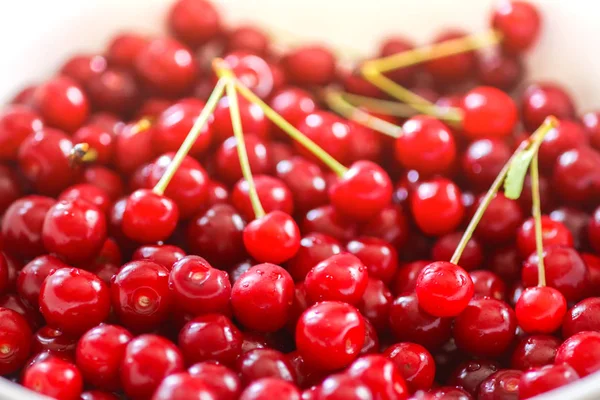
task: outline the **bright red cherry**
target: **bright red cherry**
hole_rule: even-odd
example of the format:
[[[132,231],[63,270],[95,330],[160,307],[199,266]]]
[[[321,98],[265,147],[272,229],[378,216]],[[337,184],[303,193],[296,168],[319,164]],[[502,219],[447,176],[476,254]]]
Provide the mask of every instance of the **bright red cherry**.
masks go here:
[[[539,127],[543,122],[545,118],[551,115],[560,119],[574,119],[575,115],[575,107],[570,96],[563,87],[551,83],[535,83],[528,86],[523,93],[521,114],[526,129],[533,131]]]
[[[511,91],[519,84],[525,72],[524,64],[520,58],[496,51],[489,54],[484,54],[478,57],[477,68],[477,76],[480,82],[485,85],[496,87],[505,91]]]
[[[465,53],[456,54],[430,60],[425,63],[425,68],[432,76],[435,82],[441,85],[463,81],[469,77],[474,73],[476,62],[475,54],[472,52],[463,52]],[[433,41],[434,44],[456,39],[463,39],[468,33],[460,29],[448,29],[437,35]]]
[[[146,331],[156,327],[167,318],[172,302],[172,295],[169,288],[169,272],[167,268],[148,260],[137,260],[123,265],[111,283],[110,293],[114,310],[124,326],[134,331]]]
[[[106,239],[107,229],[105,216],[96,206],[82,199],[78,199],[71,201],[64,200],[58,202],[49,209],[44,220],[42,235],[43,242],[46,249],[57,254],[72,263],[84,262],[91,259],[98,254]]]
[[[368,355],[360,358],[353,362],[346,373],[352,377],[366,384],[374,395],[374,398],[385,399],[402,399],[407,398],[409,392],[405,381],[402,375],[394,363],[385,357],[378,355]]]
[[[23,367],[30,354],[32,338],[31,329],[25,318],[15,311],[0,306],[0,374],[4,376],[17,371]]]
[[[255,349],[243,354],[237,361],[237,369],[241,377],[242,383],[248,384],[262,378],[276,378],[293,383],[295,382],[295,375],[293,367],[285,355],[277,350],[269,349]]]
[[[274,264],[265,263],[256,265],[241,275],[232,287],[231,302],[236,319],[245,327],[262,332],[274,332],[283,327],[287,321],[293,301],[295,288],[292,277],[286,270]]]
[[[92,78],[97,76],[107,69],[107,59],[100,55],[80,54],[79,55],[75,55],[68,59],[63,65],[60,70],[61,75],[64,75],[76,81],[84,87]]]
[[[42,284],[48,275],[55,270],[62,268],[68,268],[69,266],[50,254],[37,257],[24,266],[19,273],[16,284],[17,288],[17,292],[22,299],[35,308],[39,308],[39,296]]]
[[[22,382],[23,386],[42,395],[61,400],[78,400],[83,389],[83,380],[80,372],[75,365],[56,357],[50,357],[48,359],[34,363],[24,370]]]
[[[335,77],[336,63],[335,57],[331,50],[325,47],[317,45],[307,45],[294,48],[290,53],[285,55],[282,61],[286,76],[291,82],[300,85],[316,85],[323,86],[332,82]]]
[[[414,343],[406,342],[402,342],[393,345],[386,349],[383,355],[390,359],[395,365],[404,378],[408,387],[411,392],[415,392],[418,390],[429,390],[433,385],[435,374],[435,362],[429,351],[422,346]]]
[[[449,262],[439,261],[430,264],[421,271],[417,279],[416,286],[416,292],[419,302],[419,306],[432,315],[440,317],[444,317],[457,316],[466,308],[474,293],[473,283],[468,273],[458,266]]]
[[[203,381],[220,400],[237,400],[241,392],[242,388],[240,380],[237,374],[232,370],[224,366],[212,361],[196,363],[188,369],[189,374],[203,380]]]
[[[600,331],[600,320],[598,310],[600,310],[600,298],[596,297],[590,297],[579,302],[568,311],[563,321],[562,332],[563,337],[567,338],[581,331]]]
[[[244,132],[251,133],[265,141],[270,138],[270,123],[259,106],[246,100],[245,97],[238,96],[238,104]],[[229,137],[234,136],[230,113],[229,100],[226,95],[220,99],[213,114],[214,119],[211,125],[213,131],[215,143],[220,143],[224,141]]]
[[[573,237],[570,231],[561,223],[553,220],[549,217],[544,215],[541,217],[542,229],[542,238],[544,248],[555,246],[564,246],[573,247]],[[535,251],[535,237],[534,220],[532,216],[524,222],[517,231],[517,246],[522,257],[527,257]]]
[[[351,241],[346,244],[346,250],[357,257],[367,268],[369,277],[373,278],[380,279],[386,283],[390,282],[398,267],[398,255],[396,250],[387,242],[381,239],[369,237],[360,237]]]
[[[588,147],[578,147],[580,148],[570,150],[562,154],[557,160],[554,166],[552,181],[552,185],[565,202],[576,205],[590,206],[593,207],[597,205],[593,199],[596,199],[600,193],[600,153]]]
[[[355,223],[337,213],[335,209],[330,205],[318,207],[306,213],[301,225],[301,231],[304,233],[318,232],[332,237],[341,241],[348,241],[356,236],[357,227]]]
[[[104,390],[111,391],[117,390],[121,387],[120,378],[120,367],[125,354],[126,345],[134,338],[126,329],[116,325],[109,325],[101,324],[85,333],[80,339],[77,344],[76,355],[76,364],[86,382]]]
[[[539,159],[542,169],[551,170],[559,156],[565,152],[572,149],[588,145],[589,141],[583,126],[575,122],[567,120],[561,120],[558,126],[546,134],[539,150]]]
[[[564,364],[548,365],[528,370],[521,377],[519,383],[519,399],[527,399],[566,385],[579,379],[577,372],[571,366]]]
[[[247,51],[259,55],[266,55],[269,51],[269,38],[266,33],[257,27],[249,25],[243,25],[235,28],[228,33],[227,44],[227,52],[239,50]]]
[[[454,231],[462,221],[464,214],[464,207],[460,198],[461,193],[457,185],[451,181],[444,178],[436,178],[429,181],[425,181],[419,184],[415,191],[411,196],[411,207],[416,224],[425,234],[432,235],[442,235]]]
[[[562,323],[563,318],[566,312],[567,306],[564,296],[557,290],[551,287],[546,286],[542,287],[537,286],[528,288],[524,290],[516,304],[515,309],[517,320],[520,327],[527,333],[545,333],[549,334],[557,330]]]
[[[356,256],[349,254],[340,254],[331,256],[318,264],[310,270],[305,279],[305,285],[308,298],[313,302],[328,300],[344,302],[355,305],[360,301],[366,289],[368,281],[368,276],[367,267]]]
[[[290,259],[295,255],[300,247],[300,231],[294,220],[287,214],[281,211],[275,210],[249,223],[244,229],[243,238],[245,247],[249,254],[256,260],[260,262],[281,263]]]
[[[522,340],[518,343],[513,351],[511,359],[511,367],[522,371],[526,371],[533,367],[539,367],[554,363],[557,350],[562,342],[554,336],[540,335],[532,335]]]
[[[222,142],[217,151],[215,160],[216,172],[221,180],[228,184],[233,184],[243,178],[237,150],[237,139],[232,136]],[[264,141],[257,136],[251,133],[245,133],[244,140],[251,170],[254,175],[266,174],[270,172],[272,166],[270,162],[270,147],[266,145]]]
[[[272,67],[265,59],[261,57],[255,52],[241,50],[230,52],[224,55],[223,60],[231,69],[239,81],[252,91],[259,97],[264,99],[269,98],[273,91],[275,84],[275,78]]]
[[[96,152],[96,162],[106,165],[110,164],[113,158],[115,143],[115,137],[113,132],[103,126],[88,123],[77,130],[72,137],[73,142],[78,143],[86,143]]]
[[[171,6],[168,18],[169,27],[176,37],[193,47],[197,47],[206,43],[220,34],[222,29],[220,16],[216,8],[211,2],[204,0],[179,0]]]
[[[297,124],[297,128],[308,137],[334,158],[344,165],[349,161],[349,154],[350,142],[352,139],[350,128],[344,119],[330,112],[317,110],[307,116]],[[304,156],[311,161],[316,161],[321,165],[323,164],[308,150],[300,142],[294,142],[294,146],[300,155]]]
[[[239,400],[268,400],[274,398],[282,400],[301,400],[301,394],[297,387],[293,384],[277,378],[263,378],[254,382],[245,389],[239,398]]]
[[[149,399],[158,387],[165,377],[183,370],[184,368],[183,358],[179,349],[172,343],[161,336],[146,334],[148,335],[141,335],[133,339],[127,344],[120,370],[121,382],[125,393],[129,398],[136,399]]]
[[[511,149],[505,142],[500,139],[494,138],[485,138],[473,141],[467,148],[464,153],[462,159],[462,169],[470,183],[475,189],[482,190],[487,190],[498,175],[511,156]]]
[[[571,366],[577,373],[580,377],[584,377],[593,373],[600,369],[600,333],[592,331],[582,331],[568,338],[557,350],[555,364],[565,363]]]
[[[207,314],[194,318],[184,326],[179,333],[178,342],[180,348],[188,365],[203,361],[216,361],[222,364],[229,366],[233,365],[241,352],[242,340],[242,335],[230,319],[223,315],[217,314]]]
[[[581,116],[581,122],[589,138],[592,147],[596,149],[596,150],[600,150],[600,113],[596,112],[589,112]]]
[[[322,261],[334,255],[342,252],[342,247],[340,242],[332,237],[324,234],[314,232],[304,236],[300,241],[300,248],[294,257],[287,262],[287,269],[296,282],[300,282],[304,280],[308,272],[315,266]]]
[[[135,60],[141,51],[148,43],[148,39],[140,34],[129,32],[124,32],[114,36],[107,47],[106,56],[111,65],[129,69],[133,69],[135,64]]]
[[[13,105],[3,111],[0,115],[0,160],[5,161],[13,161],[17,159],[18,151],[21,144],[29,135],[44,128],[44,124],[39,114],[28,107],[17,105]]]
[[[194,397],[205,400],[217,400],[217,395],[208,386],[203,379],[193,376],[186,372],[179,372],[168,376],[161,382],[152,396],[152,400],[186,400]]]
[[[80,199],[92,204],[98,208],[101,212],[105,214],[108,212],[111,205],[111,200],[106,193],[99,187],[89,184],[84,183],[82,184],[77,184],[69,187],[58,196],[58,201],[75,201]]]
[[[151,243],[167,239],[173,232],[177,224],[179,215],[178,209],[176,203],[172,200],[162,195],[158,195],[150,190],[144,189],[139,189],[130,195],[127,201],[123,216],[121,227],[124,234],[131,239],[143,243]]]
[[[300,318],[296,327],[296,343],[297,349],[307,364],[319,369],[327,371],[339,369],[348,365],[358,356],[365,339],[365,326],[363,318],[355,308],[345,303],[333,301],[325,301],[316,304],[305,311]]]
[[[76,268],[61,268],[48,275],[41,287],[39,300],[40,310],[48,324],[61,330],[66,333],[76,335],[81,334],[102,322],[108,317],[110,310],[110,296],[109,289],[102,280],[90,272]]]
[[[528,50],[536,41],[540,30],[541,20],[538,11],[533,4],[523,1],[504,0],[498,3],[493,12],[491,19],[491,23],[492,27],[500,32],[502,48],[509,53],[518,54]]]
[[[287,87],[275,92],[269,102],[270,106],[287,121],[294,126],[296,126],[308,115],[317,110],[317,105],[315,100],[310,93],[302,89],[294,87]],[[278,128],[273,125],[272,130],[277,133],[278,137],[287,138],[286,134]]]
[[[464,132],[468,137],[476,139],[488,137],[499,138],[505,138],[511,134],[518,120],[518,115],[517,108],[513,100],[504,92],[496,88],[484,86],[480,86],[470,91],[464,96],[462,101],[463,117],[462,128]]]
[[[73,132],[79,128],[85,121],[88,118],[90,106],[86,95],[80,86],[73,80],[65,76],[58,76],[37,87],[33,96],[34,105],[39,111],[45,123],[55,128],[63,130],[67,132]]]

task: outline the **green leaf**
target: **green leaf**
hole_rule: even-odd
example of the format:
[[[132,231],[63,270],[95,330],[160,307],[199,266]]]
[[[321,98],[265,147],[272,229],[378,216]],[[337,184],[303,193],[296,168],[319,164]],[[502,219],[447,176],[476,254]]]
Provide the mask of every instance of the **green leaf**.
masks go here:
[[[531,162],[537,151],[537,146],[532,146],[517,154],[511,162],[504,182],[504,193],[507,198],[515,200],[519,198],[522,192],[525,178]]]

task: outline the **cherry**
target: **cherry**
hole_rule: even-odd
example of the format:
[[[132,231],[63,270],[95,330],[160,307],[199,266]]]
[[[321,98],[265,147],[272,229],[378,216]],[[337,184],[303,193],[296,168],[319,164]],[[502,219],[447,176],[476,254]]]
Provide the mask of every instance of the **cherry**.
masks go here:
[[[243,25],[233,29],[232,31],[228,32],[227,43],[227,51],[232,51],[241,50],[250,52],[259,55],[265,55],[269,53],[269,39],[266,33],[256,27],[249,25]]]
[[[461,193],[459,187],[451,181],[444,178],[434,178],[434,179],[420,183],[411,197],[411,207],[416,224],[425,234],[432,235],[442,235],[451,232],[456,229],[461,222],[464,214],[464,209],[460,197]]]
[[[226,313],[229,308],[229,301],[231,293],[231,285],[226,272],[215,269],[208,262],[202,258],[197,256],[186,256],[174,263],[169,276],[169,286],[173,294],[174,304],[181,310],[194,316],[211,313]]]
[[[55,204],[55,200],[49,197],[34,195],[20,198],[11,204],[2,217],[2,235],[3,247],[10,250],[10,253],[25,258],[33,258],[46,252],[42,240],[42,231],[44,220],[48,210]]]
[[[479,223],[475,231],[475,236],[484,243],[489,244],[509,242],[514,239],[515,232],[519,227],[523,220],[523,213],[517,201],[509,199],[502,193],[498,193],[491,201]],[[527,250],[531,250],[530,252],[535,250],[535,245],[533,236],[529,237],[529,235],[533,235],[532,226],[533,228],[533,218],[522,224],[528,227],[528,246]],[[476,202],[479,205],[483,199],[483,196],[479,196]],[[534,247],[530,248],[531,244]]]
[[[193,376],[186,372],[180,372],[168,376],[161,382],[152,396],[152,400],[183,400],[195,397],[210,400],[215,400],[217,399],[216,395],[201,378]]]
[[[353,378],[363,382],[370,389],[373,394],[374,398],[387,399],[400,399],[408,397],[408,390],[407,385],[402,375],[394,363],[385,357],[380,355],[366,355],[358,359],[351,364],[346,373]]]
[[[295,379],[293,367],[284,354],[278,351],[270,349],[254,349],[242,355],[237,362],[237,369],[241,377],[242,382],[247,385],[254,381],[263,378],[275,378],[294,383]]]
[[[581,116],[581,122],[586,132],[591,144],[596,150],[600,150],[600,114],[597,112],[588,112]]]
[[[202,254],[205,259],[215,266],[222,266],[227,267],[243,259],[245,255],[245,250],[243,244],[243,232],[245,225],[244,221],[234,208],[227,204],[216,204],[203,214],[197,216],[191,219],[187,228],[187,243],[191,253]]]
[[[57,194],[75,181],[77,176],[77,170],[71,167],[68,158],[72,149],[72,143],[68,136],[61,131],[50,128],[45,128],[34,133],[27,137],[21,144],[18,155],[19,166],[23,174],[33,185],[38,193],[42,194],[53,195]]]
[[[365,327],[365,339],[359,355],[373,354],[378,353],[380,349],[379,337],[377,331],[373,325],[368,319],[364,319]]]
[[[190,50],[176,40],[168,38],[157,38],[149,41],[147,45],[139,51],[135,61],[135,70],[138,76],[141,80],[148,88],[152,92],[168,96],[175,96],[183,94],[191,90],[196,79],[197,69],[198,68]]]
[[[25,318],[15,311],[0,306],[0,374],[4,376],[17,371],[22,367],[30,354],[31,342],[31,329]]]
[[[33,95],[38,85],[30,85],[24,87],[14,96],[10,102],[10,104],[21,105],[31,106],[33,103]]]
[[[89,116],[89,112],[90,106],[87,98],[81,87],[73,80],[65,76],[58,76],[37,87],[33,95],[33,100],[34,106],[40,113],[45,123],[55,128],[63,130],[67,132],[73,132],[81,126]]]
[[[473,283],[468,273],[458,266],[449,262],[439,261],[430,264],[421,271],[416,282],[416,292],[419,302],[419,306],[432,315],[439,317],[445,317],[456,316],[462,312],[466,308],[474,293]]]
[[[107,60],[102,55],[80,54],[76,54],[67,60],[62,66],[60,70],[60,74],[68,77],[76,81],[80,84],[84,86],[94,77],[97,76],[107,69]]]
[[[586,266],[580,256],[574,249],[567,247],[556,246],[546,248],[543,253],[547,284],[561,292],[567,302],[580,300],[585,297],[589,282],[589,274]],[[522,282],[525,287],[535,286],[538,282],[538,258],[536,254],[532,254],[523,264],[522,275]]]
[[[272,108],[287,121],[294,126],[298,126],[306,117],[317,110],[317,105],[315,100],[310,93],[302,89],[294,87],[286,87],[274,93],[272,97],[269,101],[269,106]],[[287,138],[284,132],[276,126],[272,125],[271,130],[276,133],[278,138]]]
[[[529,85],[522,94],[522,107],[521,112],[523,121],[526,129],[532,131],[538,128],[543,122],[545,118],[551,115],[560,119],[574,119],[575,115],[575,107],[569,94],[562,87],[552,83],[535,83]]]
[[[517,57],[506,54],[497,51],[490,54],[484,54],[478,57],[477,62],[477,76],[480,82],[485,85],[496,87],[507,92],[513,90],[521,80],[525,72],[525,68],[521,59]]]
[[[557,290],[551,287],[542,286],[526,288],[516,304],[515,309],[517,320],[520,327],[527,333],[551,333],[558,329],[562,323],[563,318],[566,312],[567,306],[564,296]]]
[[[195,364],[188,369],[189,375],[200,378],[210,389],[218,399],[225,400],[237,400],[241,392],[241,384],[240,379],[235,372],[228,368],[215,362],[208,361]]]
[[[369,388],[362,382],[357,380],[345,373],[339,373],[328,376],[315,390],[315,398],[325,400],[367,400],[372,398],[372,394]],[[304,393],[302,398],[305,398]]]
[[[477,270],[475,271],[471,271],[469,274],[473,282],[474,290],[474,296],[494,298],[498,300],[504,301],[506,297],[506,286],[503,280],[497,275],[492,272],[484,270]]]
[[[286,213],[279,211],[273,211],[251,222],[245,227],[243,235],[244,244],[249,254],[255,259],[260,262],[265,262],[280,263],[291,259],[297,252],[300,246],[300,232],[294,220]]]
[[[301,396],[300,392],[296,386],[288,382],[275,378],[263,378],[255,381],[244,390],[238,400],[266,400],[274,398],[282,400],[300,400]]]
[[[75,365],[56,357],[52,357],[45,360],[37,362],[26,368],[23,374],[22,384],[26,388],[45,396],[63,400],[75,400],[79,399],[83,389],[83,380],[80,372]]]
[[[379,51],[379,57],[385,57],[415,49],[415,45],[408,38],[400,36],[392,36],[387,38],[380,44]],[[420,68],[416,65],[407,67],[400,68],[387,72],[385,75],[396,82],[402,84],[406,84],[411,82]]]
[[[280,161],[276,165],[276,174],[278,178],[282,180],[289,189],[292,194],[294,202],[294,207],[296,211],[302,213],[319,206],[326,204],[328,200],[327,187],[325,176],[317,164],[298,156],[294,156],[289,159]]]
[[[87,125],[93,126],[97,126],[115,135],[119,133],[125,124],[125,122],[121,121],[118,117],[108,112],[99,111],[92,114],[87,121]]]
[[[531,47],[537,39],[539,32],[541,23],[539,14],[535,6],[530,3],[523,1],[501,1],[495,8],[492,14],[491,21],[492,27],[500,32],[502,36],[501,44],[504,51],[514,54],[518,54],[523,52]]]
[[[203,361],[213,360],[231,367],[241,353],[242,339],[242,335],[233,323],[226,316],[218,314],[206,314],[193,319],[182,328],[179,334],[178,343],[188,365]]]
[[[80,371],[85,381],[101,389],[111,391],[117,390],[121,387],[120,378],[120,367],[125,354],[126,345],[134,338],[126,329],[115,325],[109,325],[101,324],[85,333],[80,339],[77,344],[76,357],[76,364]]]
[[[19,177],[10,169],[4,165],[0,165],[0,214],[4,214],[10,205],[20,197],[22,191],[20,187]]]
[[[215,164],[219,178],[228,184],[233,184],[242,178],[243,176],[237,151],[237,139],[232,136],[225,140],[219,147],[216,154]],[[269,173],[271,169],[270,156],[270,147],[266,145],[259,137],[248,132],[244,137],[245,144],[251,171],[256,175]]]
[[[274,177],[267,175],[254,175],[254,181],[260,202],[266,213],[279,210],[290,215],[293,214],[294,206],[291,192],[282,181]],[[235,208],[249,221],[254,219],[254,212],[250,198],[249,191],[249,185],[245,179],[241,179],[234,187],[232,192],[231,201]]]
[[[135,169],[152,160],[154,156],[154,151],[152,147],[153,141],[153,128],[141,127],[141,122],[132,124],[128,124],[124,126],[117,136],[114,148],[114,162],[118,170],[126,174],[131,174]]]
[[[547,170],[551,170],[559,156],[563,153],[569,150],[587,145],[589,141],[583,127],[579,124],[575,122],[567,120],[561,120],[558,126],[546,134],[539,150],[539,156],[541,167]]]
[[[129,69],[133,69],[135,65],[135,60],[138,55],[147,44],[149,39],[139,34],[131,32],[124,32],[114,36],[107,47],[106,56],[110,64],[115,66]]]
[[[0,115],[0,160],[5,161],[13,161],[17,159],[18,151],[21,144],[29,135],[42,129],[44,124],[39,114],[28,107],[18,105],[14,105],[5,109]]]
[[[441,122],[431,116],[419,115],[408,119],[403,125],[403,134],[396,140],[395,147],[395,155],[397,160],[407,169],[414,169],[423,174],[428,175],[432,175],[446,172],[452,165],[456,156],[456,145],[452,134],[449,128]]]
[[[557,160],[553,170],[552,183],[564,201],[573,205],[593,206],[597,205],[591,200],[596,198],[600,192],[600,154],[592,149],[587,147],[578,147],[580,148],[570,150],[562,154]]]
[[[294,297],[294,286],[292,278],[286,270],[274,264],[265,263],[256,265],[244,273],[240,277],[233,285],[231,295],[231,303],[235,317],[244,327],[262,332],[275,332],[284,326],[289,316]]]
[[[287,269],[295,281],[303,281],[310,270],[319,263],[332,256],[342,252],[342,247],[339,241],[327,235],[315,232],[305,235],[300,241],[300,247],[294,257],[287,262]]]
[[[76,184],[65,189],[58,197],[58,201],[64,201],[71,202],[79,200],[83,200],[95,206],[104,214],[108,212],[111,205],[111,201],[107,194],[102,189],[90,184]]]
[[[184,258],[186,254],[184,250],[174,245],[145,245],[136,249],[132,256],[132,261],[141,260],[149,260],[163,266],[170,271],[176,262]]]
[[[370,277],[380,279],[386,283],[390,282],[398,267],[398,256],[396,250],[387,242],[381,239],[369,237],[360,237],[351,241],[346,244],[346,250],[357,257],[367,268]]]
[[[401,207],[392,205],[386,207],[379,213],[370,219],[367,223],[362,225],[360,231],[362,235],[379,238],[389,243],[397,249],[401,249],[408,239],[409,227],[407,217]]]
[[[511,134],[517,122],[518,117],[517,108],[513,100],[505,93],[499,89],[485,86],[480,86],[468,92],[462,99],[463,118],[462,127],[464,133],[472,139],[485,137],[504,138]]]
[[[598,353],[600,350],[600,333],[592,331],[584,331],[577,333],[565,340],[557,350],[555,362],[557,364],[565,363],[571,366],[577,373],[581,377],[589,375],[600,369],[599,357]]]
[[[470,76],[474,72],[476,64],[476,59],[473,52],[467,52],[443,57],[430,60],[425,63],[425,68],[429,74],[433,77],[434,81],[439,84],[445,84],[463,81]],[[435,37],[432,44],[441,43],[450,40],[463,38],[468,35],[463,31],[459,29],[449,29]]]
[[[96,109],[114,113],[118,115],[127,116],[131,115],[136,109],[141,98],[140,88],[132,72],[126,70],[115,68],[108,68],[100,74],[91,78],[86,85],[87,93],[89,94],[90,100]]]
[[[337,213],[333,206],[329,205],[325,205],[314,209],[307,212],[301,224],[301,230],[304,234],[314,232],[322,233],[344,242],[353,239],[356,235],[357,226],[353,222],[348,219],[343,217]]]
[[[466,391],[460,388],[456,387],[446,386],[440,387],[427,393],[431,397],[422,398],[418,396],[417,400],[431,400],[473,400],[473,397]],[[416,392],[419,393],[424,393],[422,392]]]
[[[349,304],[335,301],[323,301],[308,308],[301,316],[296,327],[296,345],[298,351],[308,365],[316,369],[327,371],[335,370],[347,366],[358,356],[365,339],[365,325],[362,317],[358,311]]]
[[[462,237],[463,233],[461,232],[455,232],[443,236],[438,239],[434,245],[431,256],[432,259],[438,261],[443,261],[450,260]],[[470,271],[479,267],[483,261],[483,249],[476,238],[471,238],[468,242],[461,256],[461,265],[465,270]]]
[[[73,135],[72,138],[75,143],[87,143],[94,152],[95,150],[96,159],[95,161],[102,164],[110,164],[113,157],[115,140],[114,133],[111,132],[106,128],[99,125],[87,124],[78,129]]]
[[[421,270],[431,263],[431,261],[419,260],[418,261],[410,262],[400,267],[397,271],[390,286],[390,288],[395,295],[402,295],[402,294],[414,292],[416,287],[416,282]]]
[[[462,362],[454,371],[448,382],[451,385],[462,388],[473,396],[477,395],[479,388],[483,381],[484,381],[499,370],[499,364],[493,361],[477,360]]]
[[[244,97],[238,96],[238,103],[242,125],[244,132],[252,133],[262,140],[266,141],[270,135],[270,123],[259,106],[249,101]],[[228,137],[234,136],[230,113],[229,100],[227,96],[223,96],[220,100],[217,105],[213,114],[214,118],[211,126],[214,136],[214,142],[219,143],[225,141]]]
[[[131,194],[127,200],[121,225],[124,234],[131,239],[143,243],[151,243],[167,239],[173,232],[177,224],[179,214],[177,206],[175,202],[165,196],[157,194],[150,190],[144,189],[139,189]]]
[[[450,338],[452,320],[448,318],[435,317],[423,311],[419,306],[416,294],[415,293],[401,295],[394,300],[390,308],[389,318],[390,322],[390,327],[395,338],[400,341],[413,342],[422,345],[431,350],[438,348]]]
[[[519,397],[519,382],[523,372],[517,370],[501,369],[491,375],[481,382],[477,394],[477,398],[483,400],[494,400],[498,399],[511,400],[517,400]]]
[[[480,356],[496,357],[504,353],[512,343],[515,333],[517,322],[514,311],[504,302],[489,298],[473,298],[464,310],[455,318],[453,330],[454,339],[458,348],[475,355]]]
[[[368,281],[367,267],[355,256],[350,254],[338,254],[328,258],[318,264],[310,270],[305,279],[305,285],[308,298],[310,301],[315,302],[326,300],[335,300],[355,305],[360,301],[366,289]]]
[[[309,114],[297,124],[297,128],[306,136],[313,141],[334,158],[343,164],[350,161],[349,156],[350,143],[352,139],[351,131],[350,127],[345,120],[330,112],[318,110]],[[299,142],[294,142],[294,146],[300,155],[304,156],[311,161],[317,161],[322,165],[314,155]]]
[[[166,339],[156,335],[145,334],[147,335],[141,335],[131,340],[126,346],[120,370],[121,381],[125,394],[132,399],[147,399],[151,397],[165,377],[183,370],[184,368],[183,358],[178,348],[172,343]]]
[[[594,295],[594,296],[598,294],[597,286],[600,281],[600,257],[587,253],[582,253],[581,256],[585,263],[588,269],[589,277],[589,291],[588,295]]]
[[[383,355],[393,361],[397,368],[404,378],[408,389],[413,393],[419,390],[429,390],[433,385],[435,374],[435,363],[433,358],[429,351],[422,346],[414,343],[406,342],[402,342],[393,345],[386,349]]]
[[[472,187],[478,190],[487,190],[491,185],[511,156],[511,151],[508,145],[502,140],[495,138],[484,138],[473,141],[466,149],[462,159],[462,169]]]
[[[203,0],[179,0],[171,6],[168,18],[169,27],[175,36],[192,47],[196,47],[206,43],[220,34],[222,29],[220,16],[216,8],[209,1]]]
[[[53,355],[69,360],[74,359],[75,355],[75,351],[77,344],[77,337],[68,335],[61,331],[45,325],[33,334],[32,353],[35,354],[44,352],[48,352]]]
[[[512,283],[521,277],[521,259],[516,248],[512,245],[507,247],[499,248],[492,252],[489,256],[489,262],[490,270],[496,274],[507,283]]]
[[[238,80],[250,90],[254,92],[259,97],[264,99],[269,98],[273,91],[275,83],[275,79],[271,65],[263,58],[253,52],[241,50],[232,52],[224,55],[223,60],[233,72]]]
[[[336,60],[332,51],[325,47],[318,45],[303,45],[295,48],[283,57],[282,63],[287,79],[293,83],[300,85],[315,85],[324,86],[332,82],[335,78]]]
[[[563,322],[562,331],[563,337],[567,338],[572,336],[579,332],[586,331],[597,331],[600,324],[596,310],[600,309],[600,298],[596,297],[591,297],[583,300],[578,303],[567,312]]]
[[[95,390],[88,390],[90,391],[85,391],[81,393],[80,398],[80,400],[118,400],[118,398],[114,394],[106,392],[103,392]]]
[[[84,169],[81,179],[82,184],[88,184],[101,189],[111,202],[115,201],[123,195],[124,190],[123,185],[123,181],[119,175],[114,171],[100,165],[94,165]]]
[[[568,384],[580,378],[577,373],[571,366],[565,364],[558,364],[554,365],[548,365],[541,367],[531,369],[523,373],[519,382],[519,398],[524,399],[530,398]]]
[[[571,207],[561,207],[552,211],[549,216],[551,220],[561,223],[568,228],[573,237],[574,246],[577,250],[587,245],[588,241],[586,235],[593,224],[589,215],[585,211]]]
[[[564,224],[553,220],[547,216],[541,216],[542,232],[542,237],[544,248],[547,248],[553,246],[565,246],[572,247],[574,243],[572,234],[571,233]],[[535,251],[535,237],[534,220],[532,216],[524,222],[517,231],[517,246],[522,257],[527,257]]]

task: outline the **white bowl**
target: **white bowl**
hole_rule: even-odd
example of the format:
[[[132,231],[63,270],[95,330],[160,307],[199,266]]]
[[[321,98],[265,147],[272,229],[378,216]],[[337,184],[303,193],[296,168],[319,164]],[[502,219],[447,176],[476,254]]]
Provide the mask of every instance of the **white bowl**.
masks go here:
[[[489,11],[496,0],[255,0],[212,0],[219,5],[226,21],[232,23],[253,22],[280,34],[282,42],[320,41],[339,48],[352,49],[364,56],[372,56],[381,38],[394,33],[405,35],[423,44],[443,27],[459,27],[473,32],[482,31],[488,27]],[[3,5],[0,15],[0,58],[0,102],[4,103],[25,85],[41,81],[52,75],[66,58],[76,52],[101,52],[113,33],[123,30],[134,30],[150,34],[164,32],[166,11],[172,0],[20,0]],[[528,80],[552,80],[561,83],[573,94],[579,112],[600,108],[600,58],[595,41],[600,33],[597,20],[600,9],[600,3],[592,0],[531,0],[538,5],[543,17],[543,31],[537,47],[527,56]],[[575,383],[538,397],[539,400],[600,400],[600,375],[596,374],[580,380]],[[25,400],[43,398],[7,381],[0,380],[0,399]]]

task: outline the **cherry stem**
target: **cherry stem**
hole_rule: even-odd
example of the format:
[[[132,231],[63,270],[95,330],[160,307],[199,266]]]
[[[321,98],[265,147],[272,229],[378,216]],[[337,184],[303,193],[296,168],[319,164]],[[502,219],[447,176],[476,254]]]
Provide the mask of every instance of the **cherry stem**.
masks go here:
[[[417,111],[413,107],[408,104],[364,96],[346,92],[338,91],[345,101],[355,106],[363,107],[367,110],[379,114],[387,115],[404,118],[408,118],[417,114]],[[435,113],[439,107],[430,104],[430,111],[427,113]]]
[[[229,73],[233,78],[237,91],[250,102],[259,106],[263,112],[270,120],[287,134],[308,149],[314,155],[333,171],[337,175],[341,177],[346,173],[348,169],[329,154],[313,141],[301,132],[270,107],[243,84],[236,79],[234,74],[222,59],[215,59],[213,62],[213,67],[218,76],[224,76]]]
[[[490,203],[497,193],[502,185],[505,179],[512,162],[519,156],[519,154],[531,146],[534,146],[536,153],[546,134],[552,130],[559,123],[554,116],[549,116],[543,123],[529,138],[521,143],[504,166],[481,201],[466,229],[457,247],[450,260],[451,263],[458,265],[462,254]],[[533,175],[532,177],[532,185],[533,183]]]
[[[73,146],[68,157],[70,167],[76,167],[82,164],[87,163],[91,163],[96,161],[98,156],[98,152],[87,143],[83,142],[82,143],[78,143]]]
[[[371,129],[394,138],[399,138],[402,134],[402,128],[396,125],[368,113],[353,105],[345,99],[341,92],[331,89],[325,89],[324,94],[324,98],[329,108],[344,117]]]
[[[541,217],[541,205],[539,183],[538,154],[536,153],[533,158],[530,166],[532,197],[532,212],[534,219],[536,250],[538,258],[538,286],[542,287],[546,285],[545,264],[544,266],[543,249],[542,224]]]
[[[168,185],[186,156],[196,141],[201,132],[202,128],[206,125],[224,91],[227,79],[219,79],[214,89],[201,112],[181,146],[168,166],[165,172],[153,189],[153,192],[159,195],[163,195]]]
[[[148,130],[152,125],[153,120],[149,117],[141,117],[135,124],[132,128],[132,133],[135,134]]]

